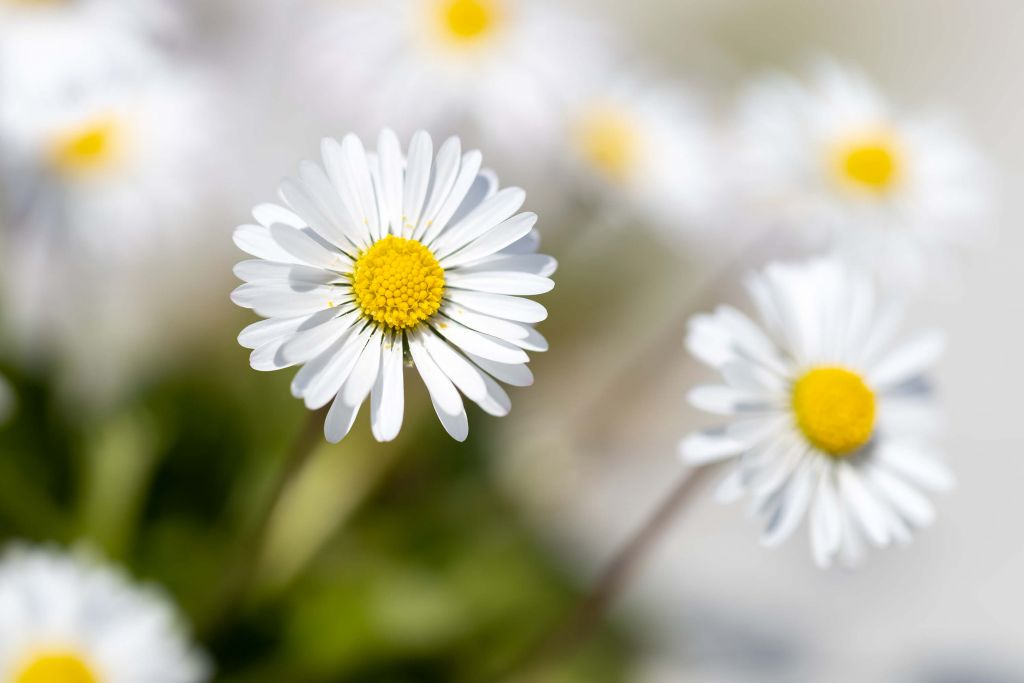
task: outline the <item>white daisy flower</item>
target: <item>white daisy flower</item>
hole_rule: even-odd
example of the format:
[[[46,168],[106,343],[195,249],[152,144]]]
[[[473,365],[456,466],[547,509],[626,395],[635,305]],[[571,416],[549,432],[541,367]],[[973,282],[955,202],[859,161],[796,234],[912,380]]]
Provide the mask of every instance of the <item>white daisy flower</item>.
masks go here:
[[[552,160],[542,152],[555,148],[564,109],[563,93],[576,83],[580,73],[605,49],[595,26],[549,3],[532,0],[373,0],[344,6],[328,0],[322,13],[311,15],[317,27],[304,43],[300,60],[304,102],[318,101],[332,121],[342,116],[352,126],[377,130],[385,119],[403,135],[420,127],[444,133],[459,131],[510,161],[535,164]]]
[[[597,86],[582,94],[569,106],[567,139],[570,145],[570,154],[599,197],[637,212],[655,225],[674,230],[697,227],[708,217],[721,189],[715,161],[715,141],[710,123],[695,98],[682,87],[651,83],[628,78],[609,81],[606,73]]]
[[[187,643],[177,612],[166,597],[154,589],[135,586],[120,572],[85,558],[71,556],[51,550],[18,547],[7,551],[0,559],[0,680],[18,683],[197,683],[208,679],[205,662]]]
[[[954,479],[928,443],[937,425],[923,374],[942,353],[942,335],[930,332],[889,350],[903,306],[880,301],[869,277],[830,259],[795,265],[773,264],[747,282],[761,320],[761,327],[735,309],[723,305],[714,314],[696,316],[691,322],[686,345],[695,356],[721,372],[726,384],[696,387],[688,397],[696,408],[736,418],[722,427],[696,433],[683,440],[680,453],[693,465],[732,459],[735,465],[716,495],[724,502],[750,494],[754,513],[766,520],[762,541],[772,546],[787,538],[807,515],[814,559],[825,567],[839,554],[850,564],[860,559],[863,538],[880,547],[909,541],[911,528],[927,526],[936,513],[920,489],[947,490]]]
[[[459,138],[449,138],[440,148],[434,161],[431,137],[422,131],[414,134],[406,158],[394,132],[382,131],[376,152],[367,154],[356,135],[321,143],[325,170],[309,161],[301,165],[299,178],[285,181],[279,190],[286,207],[266,204],[253,209],[258,225],[243,225],[234,233],[237,246],[257,258],[237,264],[235,274],[247,282],[232,293],[232,301],[269,319],[243,329],[238,341],[252,351],[251,366],[260,371],[302,365],[292,384],[292,393],[313,410],[334,402],[326,418],[325,435],[333,443],[347,435],[363,402],[370,396],[373,435],[383,442],[397,437],[403,417],[403,361],[407,354],[422,378],[445,430],[458,441],[467,438],[468,423],[460,392],[492,415],[502,416],[510,410],[510,399],[495,379],[517,387],[532,383],[526,351],[546,351],[548,343],[531,326],[547,317],[544,307],[522,296],[545,293],[553,287],[554,258],[537,254],[536,214],[518,213],[526,194],[519,188],[498,189],[496,176],[482,167],[479,151],[462,152]]]
[[[737,137],[740,169],[743,185],[753,202],[753,214],[772,224],[794,225],[802,229],[804,236],[829,240],[866,265],[876,267],[882,275],[917,285],[933,266],[951,257],[951,248],[976,240],[991,205],[989,178],[980,156],[947,121],[935,116],[906,115],[894,109],[860,72],[825,62],[819,65],[809,87],[783,74],[765,79],[750,89],[740,108]]]
[[[9,221],[14,229],[22,227],[35,233],[48,232],[51,240],[62,249],[78,254],[84,248],[107,259],[111,253],[133,252],[142,244],[158,249],[160,240],[177,240],[188,234],[182,213],[193,209],[208,171],[212,110],[204,79],[195,73],[153,64],[145,78],[93,80],[78,72],[66,72],[44,88],[23,92],[0,103],[0,147],[5,157],[0,166],[7,179]]]

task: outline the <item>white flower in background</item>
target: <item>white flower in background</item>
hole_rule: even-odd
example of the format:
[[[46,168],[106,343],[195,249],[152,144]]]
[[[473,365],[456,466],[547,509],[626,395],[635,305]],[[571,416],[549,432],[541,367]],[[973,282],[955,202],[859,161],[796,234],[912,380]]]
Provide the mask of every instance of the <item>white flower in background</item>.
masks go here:
[[[189,646],[175,608],[161,592],[132,585],[120,571],[99,565],[90,559],[71,556],[52,550],[15,547],[0,557],[0,681],[17,683],[198,683],[208,678],[204,660]]]
[[[720,196],[719,172],[716,166],[715,141],[710,123],[694,97],[681,87],[622,79],[609,82],[607,74],[599,74],[599,87],[589,89],[568,107],[566,139],[570,147],[570,156],[601,199],[613,205],[618,204],[640,214],[653,224],[676,231],[699,228]]]
[[[750,494],[754,513],[766,520],[762,540],[767,546],[782,542],[807,516],[814,559],[821,566],[828,566],[838,553],[851,565],[861,557],[864,537],[878,547],[909,541],[911,528],[928,525],[936,513],[920,489],[945,490],[953,485],[953,476],[928,443],[937,425],[923,373],[938,359],[944,345],[938,333],[928,333],[889,350],[903,306],[880,301],[869,277],[829,259],[794,265],[773,264],[747,282],[760,316],[761,327],[735,309],[723,305],[714,314],[697,316],[691,321],[686,345],[696,357],[720,371],[726,384],[697,387],[689,396],[693,406],[734,419],[726,425],[688,436],[680,446],[684,458],[694,465],[729,459],[735,464],[716,495],[725,503]]]
[[[143,244],[155,249],[189,234],[187,214],[209,181],[212,113],[204,79],[189,70],[153,65],[142,79],[79,81],[81,74],[70,72],[32,93],[18,92],[0,105],[0,146],[5,158],[0,164],[7,178],[8,224],[16,230],[26,224],[38,239],[43,231],[54,247],[78,254],[84,248],[108,260],[112,254],[136,251]]]
[[[85,38],[75,30],[89,23],[92,30],[114,29],[123,33],[165,35],[181,27],[181,16],[170,0],[134,0],[127,2],[120,0],[0,0],[0,42],[19,40],[19,36],[36,40],[44,39],[48,47],[57,50],[51,57],[71,54],[73,50],[81,50],[81,56],[88,56],[85,44],[62,45],[45,39],[61,35],[65,38]],[[111,46],[101,43],[93,45],[93,56],[100,56]]]
[[[384,124],[395,127],[403,136],[420,127],[443,133],[459,131],[509,159],[535,165],[552,161],[564,109],[563,95],[593,60],[593,54],[606,50],[593,26],[550,3],[532,0],[375,0],[345,4],[327,0],[321,13],[310,15],[315,28],[304,44],[300,64],[306,106],[314,102],[325,108],[330,121],[344,120],[349,126],[378,129]]]
[[[238,227],[234,242],[257,259],[239,263],[234,273],[247,282],[233,291],[232,301],[269,319],[243,329],[238,341],[253,351],[250,364],[259,371],[303,365],[292,383],[292,393],[313,410],[333,402],[324,426],[327,439],[336,443],[348,433],[363,402],[369,395],[373,435],[383,442],[397,437],[404,410],[404,360],[407,353],[424,381],[443,426],[455,439],[465,440],[469,429],[460,391],[491,415],[505,415],[511,407],[508,396],[495,379],[518,387],[533,382],[526,351],[546,351],[547,343],[531,326],[547,317],[544,307],[522,296],[549,292],[555,260],[536,253],[535,213],[517,213],[526,196],[520,188],[499,189],[495,175],[482,167],[479,151],[462,152],[459,138],[449,138],[440,148],[434,161],[431,137],[420,131],[413,136],[406,159],[396,135],[387,129],[380,136],[376,152],[367,154],[356,135],[322,141],[324,169],[308,161],[301,166],[299,178],[285,181],[279,191],[288,208],[262,204],[253,211],[258,224]]]
[[[739,174],[755,220],[763,220],[771,230],[794,225],[813,241],[829,240],[861,263],[874,266],[884,277],[918,285],[932,268],[943,265],[953,254],[950,248],[975,241],[984,228],[991,202],[988,172],[980,157],[947,120],[934,116],[906,115],[895,110],[860,72],[827,62],[819,65],[809,86],[783,74],[765,78],[750,89],[740,107],[737,133]]]

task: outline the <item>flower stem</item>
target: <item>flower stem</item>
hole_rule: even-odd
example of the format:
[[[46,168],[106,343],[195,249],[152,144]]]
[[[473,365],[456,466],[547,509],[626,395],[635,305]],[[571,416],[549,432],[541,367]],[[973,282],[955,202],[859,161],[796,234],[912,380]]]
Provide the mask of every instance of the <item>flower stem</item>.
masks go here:
[[[247,532],[243,533],[234,555],[223,575],[223,582],[199,631],[208,637],[216,632],[231,619],[252,584],[275,512],[290,485],[302,470],[323,439],[323,427],[327,407],[308,413],[305,424],[295,438],[256,516]]]
[[[516,673],[505,678],[506,682],[534,680],[530,677],[552,663],[569,658],[590,639],[601,624],[605,614],[635,574],[642,562],[674,518],[680,513],[708,478],[710,466],[686,471],[658,506],[618,551],[589,590],[563,620],[520,660],[519,664],[512,669]]]

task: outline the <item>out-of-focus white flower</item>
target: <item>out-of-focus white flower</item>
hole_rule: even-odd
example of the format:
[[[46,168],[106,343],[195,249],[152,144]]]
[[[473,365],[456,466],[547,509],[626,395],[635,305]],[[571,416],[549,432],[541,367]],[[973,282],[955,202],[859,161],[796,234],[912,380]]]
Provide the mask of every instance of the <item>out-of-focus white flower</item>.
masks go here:
[[[792,225],[805,231],[803,236],[830,240],[849,255],[877,269],[888,280],[918,285],[931,268],[951,257],[950,248],[977,240],[991,206],[988,171],[977,153],[947,120],[932,116],[908,116],[894,110],[861,72],[828,62],[819,64],[809,86],[783,74],[769,77],[751,87],[740,107],[737,133],[738,173],[753,216],[775,230]]]
[[[317,26],[303,46],[299,65],[305,106],[323,106],[332,121],[343,120],[350,128],[378,130],[383,125],[393,126],[403,136],[420,127],[442,134],[460,132],[503,158],[535,169],[553,160],[564,109],[563,95],[594,60],[593,55],[606,49],[591,24],[548,3],[532,0],[374,0],[346,5],[328,0],[322,13],[310,16]]]
[[[919,489],[946,490],[953,485],[953,476],[928,444],[937,426],[923,374],[936,360],[944,347],[941,335],[932,332],[888,350],[902,312],[902,305],[880,301],[869,277],[830,259],[794,265],[772,264],[747,282],[764,328],[734,309],[723,305],[712,315],[698,315],[691,321],[686,345],[696,357],[720,371],[726,384],[694,388],[689,401],[700,409],[735,418],[724,426],[692,434],[680,444],[684,458],[695,465],[733,458],[735,465],[716,493],[724,503],[750,494],[754,513],[766,520],[762,540],[767,545],[779,544],[808,516],[813,555],[819,566],[828,566],[837,554],[854,564],[862,554],[863,537],[878,547],[910,541],[910,529],[930,524],[935,509]]]
[[[299,178],[285,181],[279,191],[288,208],[267,204],[253,210],[259,225],[243,225],[235,231],[235,244],[257,258],[237,264],[235,275],[247,282],[233,291],[232,301],[269,319],[243,329],[238,341],[253,351],[250,364],[259,371],[302,365],[292,384],[292,393],[313,410],[333,402],[324,426],[327,439],[336,443],[348,433],[363,402],[370,396],[373,435],[382,442],[396,438],[404,411],[404,359],[407,352],[428,390],[440,421],[454,439],[465,440],[469,426],[459,391],[491,415],[504,416],[510,409],[510,399],[495,379],[517,387],[533,383],[526,351],[545,351],[548,343],[531,326],[547,317],[543,305],[521,297],[549,292],[556,263],[551,257],[537,254],[536,214],[518,213],[526,194],[516,187],[499,190],[496,175],[482,167],[479,151],[462,152],[458,137],[447,139],[434,158],[431,137],[421,131],[413,136],[406,158],[393,131],[382,131],[376,152],[367,154],[356,135],[322,141],[325,170],[309,161],[301,165]]]
[[[134,586],[120,571],[102,566],[91,559],[71,556],[54,550],[14,547],[0,557],[0,680],[21,683],[139,683],[146,680],[170,683],[197,683],[208,679],[206,663],[187,643],[180,620],[170,600],[154,589]]]
[[[54,51],[48,57],[57,58],[73,55],[101,58],[111,46],[103,43],[94,43],[91,56],[84,41],[87,35],[77,29],[88,27],[92,31],[111,29],[110,38],[117,32],[126,35],[133,34],[143,37],[169,34],[181,26],[181,16],[170,0],[134,0],[130,3],[119,0],[0,0],[0,42],[18,41],[23,47],[29,40],[44,41],[37,48],[49,47]],[[56,39],[60,37],[72,39],[72,43],[61,45]]]
[[[624,206],[658,226],[677,232],[700,227],[719,198],[721,189],[714,134],[707,118],[695,98],[681,87],[631,79],[609,80],[604,73],[593,88],[589,88],[568,107],[566,139],[578,169],[589,181],[598,197],[613,206]]]

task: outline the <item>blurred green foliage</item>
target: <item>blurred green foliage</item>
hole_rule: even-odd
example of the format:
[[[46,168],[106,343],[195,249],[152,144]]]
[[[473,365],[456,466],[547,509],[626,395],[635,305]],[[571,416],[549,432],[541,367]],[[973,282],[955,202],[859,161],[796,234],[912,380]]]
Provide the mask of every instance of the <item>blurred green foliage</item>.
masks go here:
[[[573,605],[577,593],[512,505],[492,483],[488,461],[488,417],[472,414],[473,434],[465,445],[450,441],[430,414],[413,408],[396,443],[378,446],[362,424],[343,444],[317,449],[305,477],[282,502],[266,557],[253,558],[255,581],[241,603],[223,615],[216,614],[232,567],[290,447],[308,414],[289,394],[287,373],[260,374],[248,369],[243,350],[225,344],[192,358],[187,367],[169,369],[112,409],[77,407],[56,392],[50,374],[3,367],[19,398],[16,416],[0,430],[0,534],[5,541],[18,539],[94,546],[136,576],[165,586],[195,626],[201,643],[216,661],[218,681],[238,683],[447,682],[496,680]],[[614,632],[606,629],[580,654],[536,678],[540,681],[601,683],[625,680],[629,646]]]

